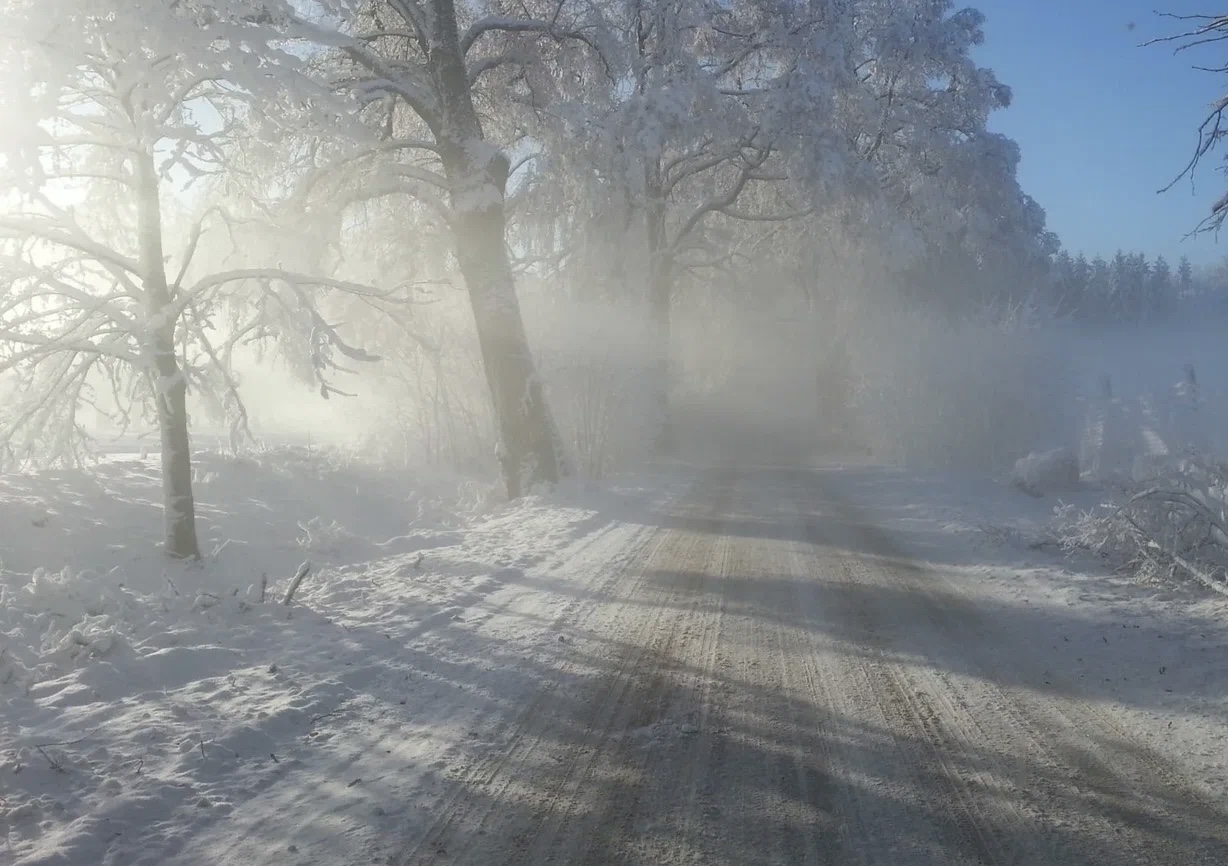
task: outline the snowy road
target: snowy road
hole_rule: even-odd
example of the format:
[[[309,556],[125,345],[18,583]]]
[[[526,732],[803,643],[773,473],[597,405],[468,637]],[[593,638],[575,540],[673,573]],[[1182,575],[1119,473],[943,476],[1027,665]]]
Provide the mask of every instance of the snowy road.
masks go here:
[[[977,586],[916,565],[854,508],[832,497],[819,472],[745,469],[712,472],[688,494],[623,538],[610,568],[591,570],[560,615],[555,675],[513,714],[474,720],[489,748],[453,749],[445,788],[413,816],[397,864],[848,864],[1224,864],[1228,849],[1228,815],[1196,781],[1137,737],[1138,707],[1124,708],[1062,670],[1051,670],[1038,645],[1060,640],[1062,623],[979,594]]]

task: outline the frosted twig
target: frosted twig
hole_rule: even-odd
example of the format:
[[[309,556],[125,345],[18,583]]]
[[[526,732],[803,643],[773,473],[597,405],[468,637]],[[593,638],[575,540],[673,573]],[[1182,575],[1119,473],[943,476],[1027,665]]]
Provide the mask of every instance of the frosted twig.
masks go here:
[[[289,605],[297,589],[303,580],[311,570],[311,565],[310,561],[304,561],[300,566],[287,591],[283,599],[283,605]]]

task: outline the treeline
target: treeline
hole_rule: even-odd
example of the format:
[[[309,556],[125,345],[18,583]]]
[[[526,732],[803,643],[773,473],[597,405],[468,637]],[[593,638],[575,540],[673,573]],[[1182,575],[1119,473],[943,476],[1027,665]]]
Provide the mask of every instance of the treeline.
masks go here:
[[[1051,308],[1060,317],[1088,324],[1143,324],[1164,320],[1194,309],[1209,311],[1220,308],[1228,311],[1228,295],[1224,266],[1196,269],[1184,255],[1174,268],[1162,255],[1150,260],[1144,253],[1118,251],[1110,260],[1100,256],[1089,259],[1083,254],[1073,256],[1063,249],[1053,259],[1049,280]]]

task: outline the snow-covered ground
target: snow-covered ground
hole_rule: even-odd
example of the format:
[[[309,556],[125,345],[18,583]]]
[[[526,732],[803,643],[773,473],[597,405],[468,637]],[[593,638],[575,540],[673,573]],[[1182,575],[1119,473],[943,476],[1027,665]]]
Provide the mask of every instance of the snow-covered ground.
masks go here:
[[[197,493],[205,562],[198,566],[170,563],[157,551],[160,523],[156,464],[123,458],[89,471],[5,477],[0,486],[0,828],[0,862],[117,866],[172,863],[369,862],[398,837],[404,807],[447,771],[446,751],[475,713],[513,712],[524,691],[540,684],[533,648],[553,653],[561,636],[552,624],[568,600],[565,585],[550,591],[552,568],[603,568],[623,554],[641,527],[631,519],[673,488],[669,482],[590,493],[573,490],[508,506],[490,506],[485,489],[390,476],[316,452],[292,449],[246,458],[199,455]],[[290,578],[304,560],[314,567],[288,608],[280,603]]]
[[[202,545],[209,554],[199,567],[170,563],[159,554],[158,480],[153,462],[118,458],[91,471],[7,477],[0,488],[0,862],[46,866],[388,862],[417,830],[417,809],[450,795],[449,777],[473,765],[474,754],[499,755],[513,721],[549,683],[568,688],[569,614],[594,601],[591,588],[641,552],[664,505],[689,486],[693,471],[673,466],[599,490],[569,489],[509,505],[493,505],[489,490],[444,479],[398,477],[307,449],[284,449],[242,459],[202,454],[197,462]],[[1017,630],[1003,645],[1035,645],[1035,655],[1019,659],[1019,677],[1087,695],[1150,745],[1188,768],[1215,796],[1227,796],[1228,600],[1193,587],[1147,584],[1108,573],[1094,558],[1069,559],[1043,543],[1055,499],[1034,499],[1000,484],[847,466],[821,470],[831,490],[868,511],[901,547],[955,584],[974,581],[1006,608],[1033,612],[1009,620]],[[279,603],[289,580],[303,560],[313,568],[289,607]],[[1083,490],[1075,498],[1090,506],[1101,494]]]

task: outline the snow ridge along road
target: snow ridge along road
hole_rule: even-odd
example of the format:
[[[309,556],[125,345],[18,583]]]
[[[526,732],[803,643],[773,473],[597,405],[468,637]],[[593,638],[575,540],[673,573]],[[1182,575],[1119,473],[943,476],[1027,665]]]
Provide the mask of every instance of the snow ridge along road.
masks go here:
[[[820,471],[743,468],[710,471],[693,490],[624,538],[632,545],[576,592],[558,620],[563,629],[554,676],[470,755],[454,749],[446,789],[413,819],[395,863],[506,864],[878,864],[894,866],[986,864],[1191,866],[1228,863],[1228,812],[1184,769],[1140,741],[1126,712],[1053,669],[1036,648],[1053,640],[1020,610],[979,597],[977,587],[916,563],[854,507],[831,495]]]

